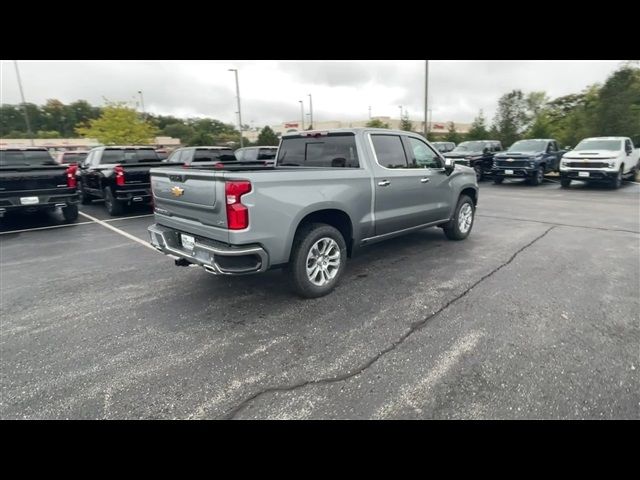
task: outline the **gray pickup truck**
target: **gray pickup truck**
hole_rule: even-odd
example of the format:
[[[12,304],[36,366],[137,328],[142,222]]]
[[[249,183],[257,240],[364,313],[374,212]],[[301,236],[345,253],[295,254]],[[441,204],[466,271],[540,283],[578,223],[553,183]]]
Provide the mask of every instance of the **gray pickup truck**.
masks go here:
[[[198,168],[155,168],[150,171],[156,223],[148,228],[151,244],[158,250],[172,257],[179,266],[200,266],[212,274],[238,275],[263,272],[271,268],[285,267],[295,291],[303,297],[312,298],[327,294],[335,287],[345,268],[346,260],[364,246],[431,226],[440,226],[449,239],[462,240],[468,236],[472,228],[478,197],[478,186],[474,170],[444,158],[421,136],[410,132],[367,128],[355,128],[325,131],[310,131],[283,135],[274,166],[238,165],[229,164]]]

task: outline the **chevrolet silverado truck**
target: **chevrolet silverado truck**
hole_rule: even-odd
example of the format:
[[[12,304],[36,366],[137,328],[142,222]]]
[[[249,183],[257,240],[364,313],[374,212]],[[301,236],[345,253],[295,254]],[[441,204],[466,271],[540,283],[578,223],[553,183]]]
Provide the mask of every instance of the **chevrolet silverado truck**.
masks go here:
[[[640,149],[634,148],[631,138],[625,137],[595,137],[582,140],[573,150],[564,154],[562,158],[560,167],[561,187],[568,188],[573,180],[578,180],[586,182],[595,182],[608,183],[614,189],[620,188],[623,177],[633,180],[639,168],[639,157]]]
[[[364,246],[428,227],[439,225],[450,240],[461,240],[467,237],[472,229],[478,197],[478,186],[473,169],[455,165],[451,159],[445,159],[421,136],[412,132],[362,128],[324,131],[306,131],[283,135],[274,166],[244,165],[230,162],[219,168],[155,168],[150,171],[156,223],[148,228],[151,244],[159,251],[173,258],[177,266],[199,266],[211,274],[238,275],[257,273],[273,268],[285,268],[296,294],[308,298],[319,297],[333,290],[344,271],[346,260]]]
[[[76,220],[78,216],[78,196],[76,188],[76,165],[59,165],[46,148],[2,148],[0,152],[0,218],[10,212],[19,213],[45,210],[50,211],[60,208],[66,221],[71,222]]]
[[[496,154],[493,160],[492,175],[496,184],[501,184],[505,178],[524,178],[532,185],[540,185],[544,180],[544,174],[558,171],[561,157],[567,152],[559,149],[557,141],[553,139],[528,139],[515,142],[507,151]]]
[[[455,163],[473,168],[476,172],[477,180],[480,181],[487,175],[491,175],[493,164],[493,158],[496,153],[503,150],[501,142],[493,140],[483,140],[479,141],[466,141],[461,143],[448,153],[444,153],[444,157],[454,159]]]
[[[150,203],[152,199],[150,188],[150,168],[160,165],[162,161],[153,147],[127,146],[103,146],[92,149],[78,169],[78,192],[82,204],[89,204],[95,199],[103,199],[108,212],[112,217],[123,213],[125,205],[129,206],[135,203]]]

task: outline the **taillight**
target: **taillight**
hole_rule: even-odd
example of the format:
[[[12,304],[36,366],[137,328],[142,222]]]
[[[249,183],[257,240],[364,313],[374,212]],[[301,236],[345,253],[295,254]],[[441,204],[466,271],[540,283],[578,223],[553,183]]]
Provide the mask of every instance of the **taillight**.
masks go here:
[[[116,183],[116,185],[120,186],[124,186],[125,184],[125,173],[123,167],[120,165],[116,165],[114,168],[115,177]]]
[[[228,228],[234,230],[238,230],[247,228],[249,224],[248,209],[246,206],[241,203],[241,196],[251,191],[251,183],[248,181],[227,181],[225,184],[226,206]]]
[[[67,184],[68,188],[76,188],[77,184],[76,171],[77,173],[77,165],[73,164],[68,167],[66,171],[67,180]]]

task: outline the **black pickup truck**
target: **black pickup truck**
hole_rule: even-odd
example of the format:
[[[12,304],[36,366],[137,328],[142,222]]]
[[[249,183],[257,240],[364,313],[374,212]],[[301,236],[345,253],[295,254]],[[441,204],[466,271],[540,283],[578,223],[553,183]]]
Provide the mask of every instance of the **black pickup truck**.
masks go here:
[[[65,221],[72,222],[78,218],[78,195],[76,187],[76,165],[59,165],[45,148],[33,148],[0,148],[0,218],[10,212],[21,213],[55,209],[61,207]]]
[[[524,178],[532,185],[540,185],[543,181],[546,173],[559,171],[559,162],[566,150],[560,150],[557,141],[553,139],[529,139],[518,141],[511,145],[507,151],[494,155],[492,172],[494,183],[499,184],[503,182],[505,178]]]
[[[493,158],[496,153],[502,151],[502,145],[500,141],[492,140],[480,140],[478,141],[465,141],[456,146],[452,151],[442,154],[447,158],[453,158],[455,163],[471,167],[476,171],[477,180],[481,181],[485,175],[490,175],[492,171]]]
[[[153,148],[137,146],[104,146],[92,149],[80,166],[78,172],[78,192],[82,204],[88,204],[95,199],[103,199],[108,212],[112,216],[122,214],[125,205],[131,205],[135,203],[151,203],[152,199],[150,181],[150,169],[155,167],[166,166]]]

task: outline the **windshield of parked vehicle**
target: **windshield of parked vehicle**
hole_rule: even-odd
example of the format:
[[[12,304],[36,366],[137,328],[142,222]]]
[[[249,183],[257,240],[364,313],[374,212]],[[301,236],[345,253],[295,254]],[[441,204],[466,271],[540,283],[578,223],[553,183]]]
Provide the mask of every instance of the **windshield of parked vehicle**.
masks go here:
[[[225,161],[236,161],[236,158],[234,154],[232,149],[196,149],[194,155],[193,162]]]
[[[486,145],[485,142],[479,141],[468,141],[461,143],[452,150],[452,152],[482,152]]]
[[[154,149],[105,149],[101,159],[101,164],[124,163],[158,162],[161,161]]]
[[[284,138],[280,147],[277,162],[278,166],[328,167],[339,168],[359,168],[359,163],[355,141],[355,136],[350,133],[345,134],[333,134],[315,137],[298,137]]]
[[[508,152],[541,152],[545,151],[547,143],[546,141],[534,140],[522,140],[516,142],[509,147]]]
[[[88,153],[84,152],[85,153],[65,153],[62,157],[62,162],[65,163],[80,163],[87,157]]]
[[[574,151],[595,150],[622,150],[622,140],[582,140],[574,149]]]
[[[24,165],[28,166],[51,165],[56,165],[55,161],[48,151],[44,150],[40,151],[36,150],[31,151],[27,150],[23,151],[15,150],[0,150],[0,166],[20,166]]]

